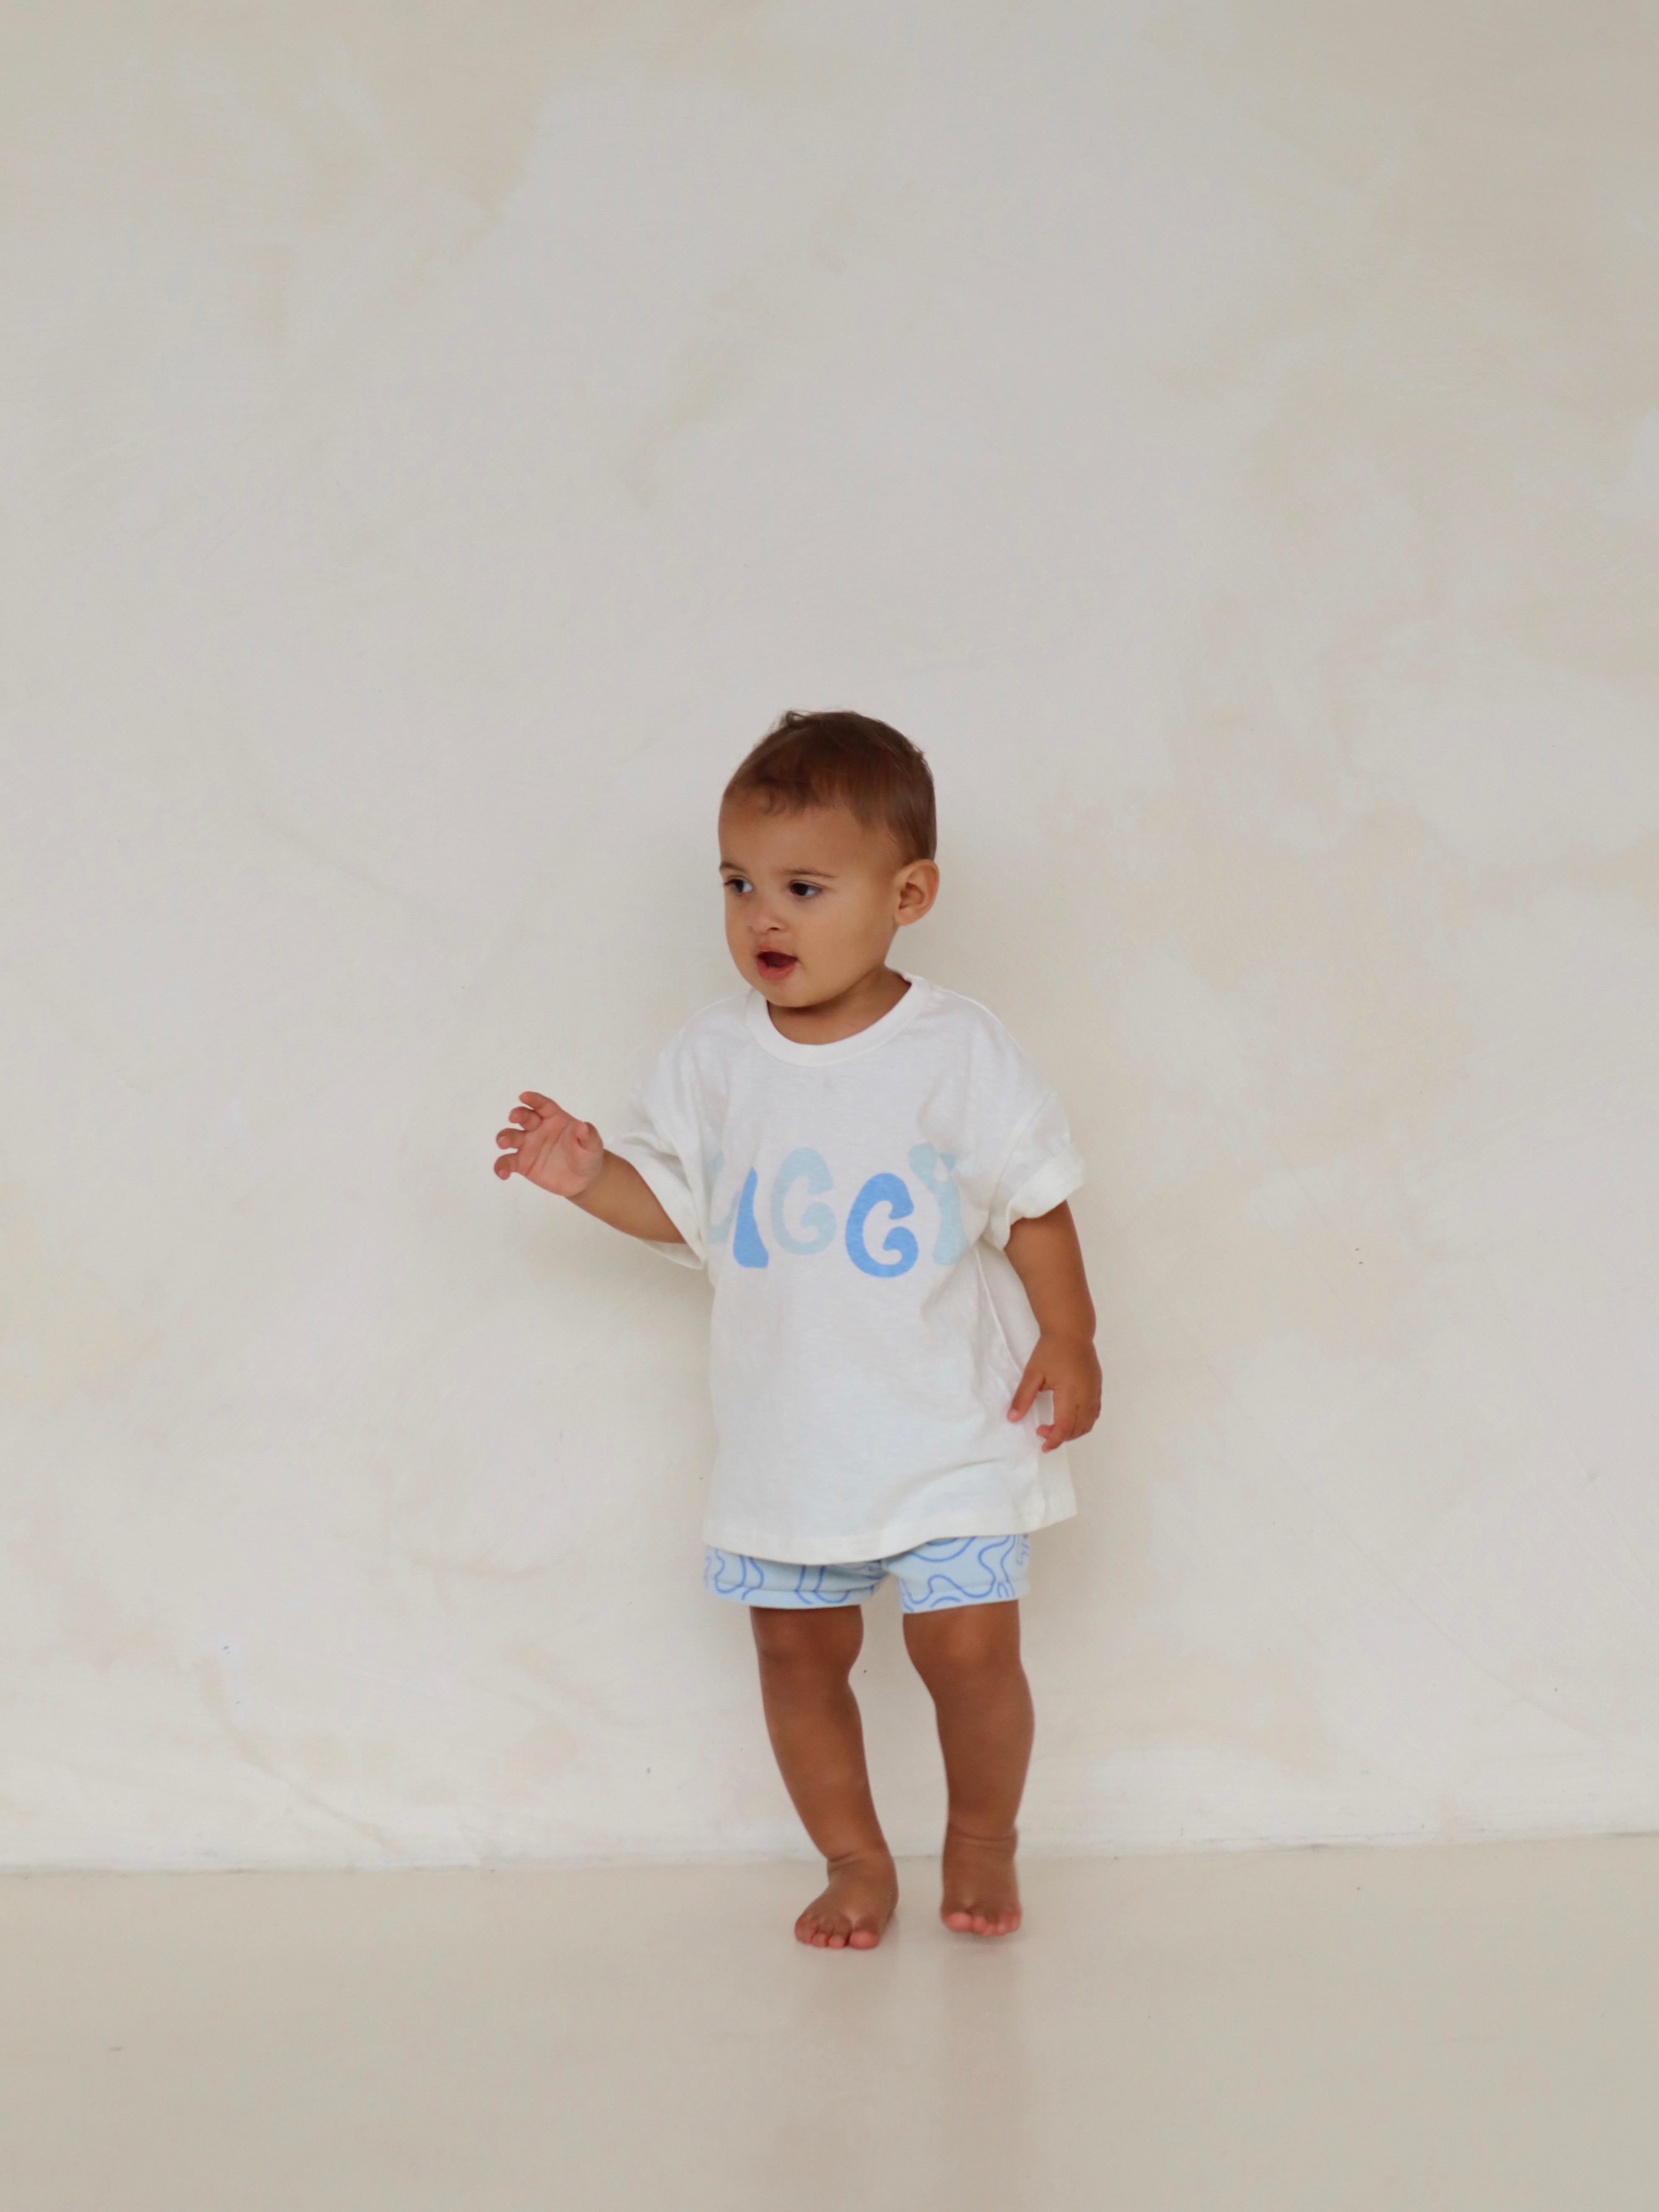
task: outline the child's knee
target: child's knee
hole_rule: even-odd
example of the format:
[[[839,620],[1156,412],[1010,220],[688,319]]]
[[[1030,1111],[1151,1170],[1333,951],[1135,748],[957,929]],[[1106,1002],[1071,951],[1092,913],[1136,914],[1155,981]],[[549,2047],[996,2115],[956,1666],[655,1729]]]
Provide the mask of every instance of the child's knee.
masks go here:
[[[857,1606],[820,1611],[750,1607],[755,1643],[762,1669],[769,1677],[781,1680],[846,1678],[862,1645],[862,1617]]]
[[[910,1613],[905,1619],[905,1640],[911,1660],[932,1692],[988,1686],[1021,1674],[1018,1604],[1007,1601],[956,1607],[937,1612]]]

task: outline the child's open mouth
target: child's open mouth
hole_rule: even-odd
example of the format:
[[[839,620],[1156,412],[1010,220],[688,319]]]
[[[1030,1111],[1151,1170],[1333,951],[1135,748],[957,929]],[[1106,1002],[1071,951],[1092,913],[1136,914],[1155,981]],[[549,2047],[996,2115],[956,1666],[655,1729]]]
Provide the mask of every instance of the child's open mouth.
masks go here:
[[[774,979],[781,979],[790,974],[798,963],[796,957],[775,951],[763,951],[757,954],[757,963],[763,973]]]

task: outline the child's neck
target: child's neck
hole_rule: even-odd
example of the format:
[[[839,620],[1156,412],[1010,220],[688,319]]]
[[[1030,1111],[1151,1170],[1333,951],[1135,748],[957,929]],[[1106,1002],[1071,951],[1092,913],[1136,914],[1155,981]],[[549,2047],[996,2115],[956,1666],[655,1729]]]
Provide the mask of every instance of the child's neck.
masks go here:
[[[896,1006],[910,988],[908,979],[883,964],[870,970],[847,990],[808,1008],[769,1006],[770,1017],[775,1029],[790,1041],[807,1044],[826,1044],[847,1039],[873,1025]]]

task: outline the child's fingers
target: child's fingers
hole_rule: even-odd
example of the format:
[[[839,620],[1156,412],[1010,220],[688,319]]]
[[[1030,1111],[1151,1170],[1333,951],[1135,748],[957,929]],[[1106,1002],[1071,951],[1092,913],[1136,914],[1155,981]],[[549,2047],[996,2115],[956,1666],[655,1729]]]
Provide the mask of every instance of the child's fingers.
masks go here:
[[[1041,1364],[1033,1358],[1026,1366],[1011,1405],[1008,1417],[1011,1421],[1018,1421],[1024,1419],[1044,1386]]]
[[[1079,1439],[1090,1432],[1097,1421],[1101,1409],[1099,1400],[1092,1397],[1085,1400],[1060,1387],[1055,1391],[1055,1419],[1037,1431],[1045,1438],[1044,1450],[1054,1449],[1061,1443]]]
[[[1039,1428],[1038,1432],[1044,1439],[1042,1449],[1046,1452],[1053,1450],[1078,1434],[1079,1406],[1075,1393],[1062,1382],[1055,1385],[1054,1390],[1054,1417],[1052,1422]]]

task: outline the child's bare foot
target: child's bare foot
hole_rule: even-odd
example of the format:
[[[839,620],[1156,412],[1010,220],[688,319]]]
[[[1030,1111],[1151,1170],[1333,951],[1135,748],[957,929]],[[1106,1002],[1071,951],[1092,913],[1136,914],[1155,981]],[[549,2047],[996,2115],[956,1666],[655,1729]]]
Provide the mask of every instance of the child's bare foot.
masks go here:
[[[942,1856],[943,1895],[939,1917],[952,1931],[992,1936],[1011,1934],[1019,1927],[1022,1917],[1014,1863],[1017,1839],[1012,1834],[1002,1839],[975,1838],[947,1828]]]
[[[823,1892],[805,1908],[794,1925],[796,1940],[816,1948],[868,1949],[876,1947],[894,1911],[898,1893],[895,1867],[890,1856],[854,1856],[830,1865],[830,1881]]]

